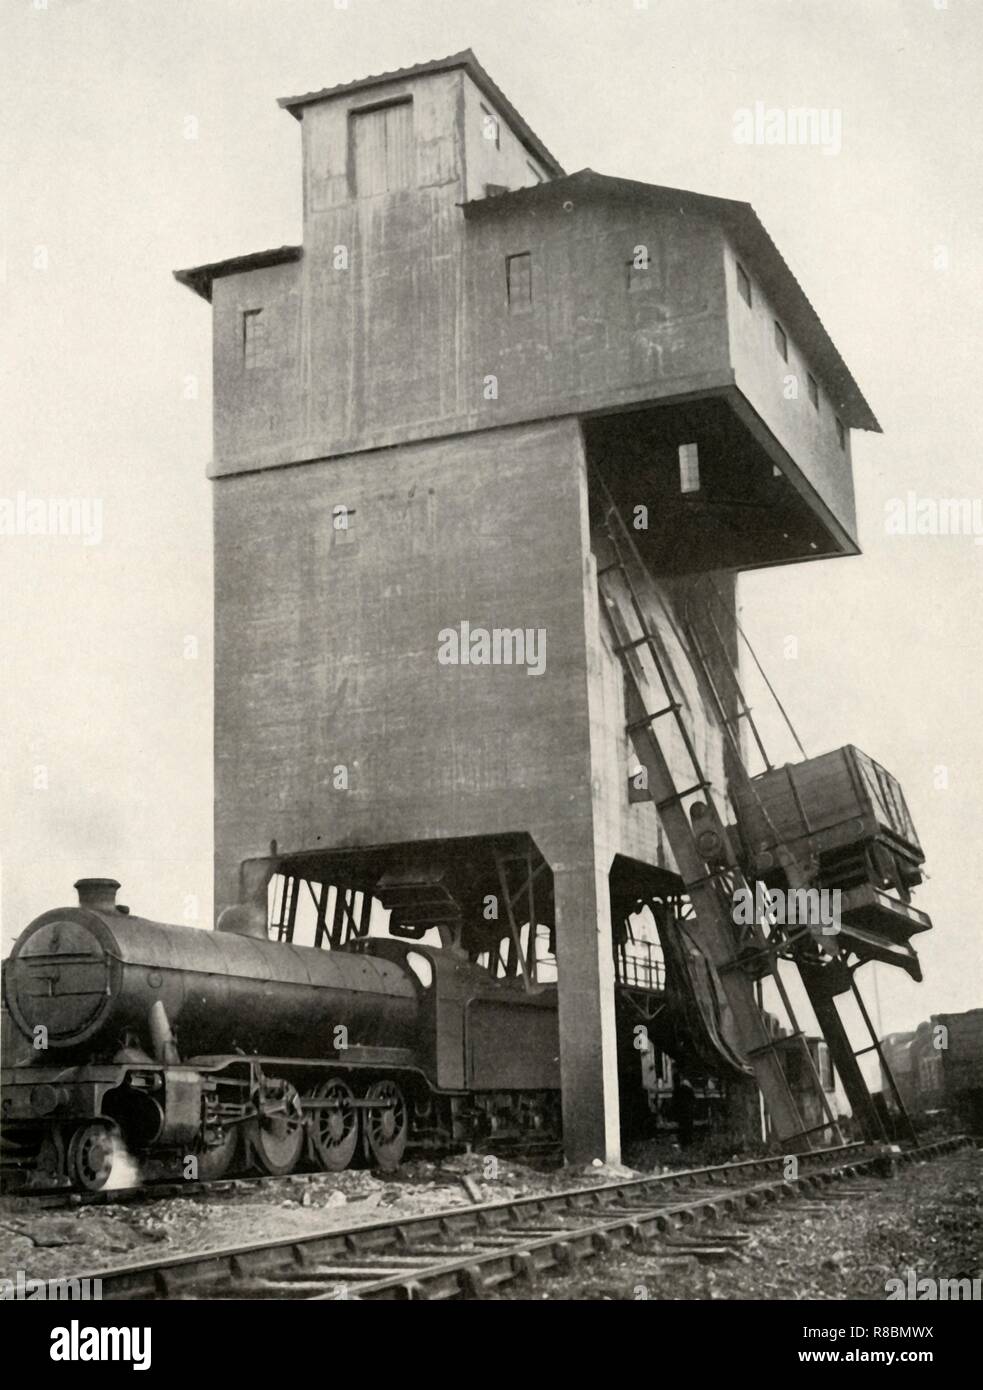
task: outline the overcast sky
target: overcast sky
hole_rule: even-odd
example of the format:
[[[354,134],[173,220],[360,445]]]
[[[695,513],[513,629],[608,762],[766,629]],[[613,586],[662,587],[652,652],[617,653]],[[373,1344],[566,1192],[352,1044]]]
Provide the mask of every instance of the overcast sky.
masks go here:
[[[919,988],[884,968],[877,973],[884,1028],[910,1027],[930,1013],[983,1005],[983,822],[981,676],[983,547],[970,536],[887,535],[884,510],[892,498],[981,498],[981,397],[983,4],[974,0],[567,0],[84,0],[1,0],[0,116],[5,194],[0,279],[5,367],[1,496],[86,498],[101,505],[100,543],[62,536],[0,536],[3,633],[0,903],[5,944],[39,911],[70,900],[79,874],[113,874],[134,909],[162,919],[211,921],[211,736],[210,309],[171,279],[171,269],[301,240],[300,129],[275,99],[470,47],[562,164],[751,201],[811,298],[886,431],[853,437],[862,557],[762,572],[741,581],[745,622],[811,754],[855,742],[901,778],[926,850],[931,880],[915,900],[934,917],[935,931],[918,942],[927,981]],[[841,150],[735,144],[735,112],[758,103],[840,112]]]

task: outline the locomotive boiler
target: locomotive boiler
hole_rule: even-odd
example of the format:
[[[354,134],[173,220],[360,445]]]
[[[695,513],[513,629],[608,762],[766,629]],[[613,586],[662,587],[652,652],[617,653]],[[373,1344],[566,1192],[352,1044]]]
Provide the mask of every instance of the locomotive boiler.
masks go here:
[[[121,1152],[136,1161],[142,1175],[220,1176],[236,1166],[279,1175],[303,1164],[327,1170],[342,1170],[359,1154],[384,1169],[398,1166],[408,1145],[450,1146],[493,1133],[500,1137],[558,1137],[558,1052],[555,990],[530,994],[492,979],[462,953],[367,936],[345,949],[328,951],[238,934],[161,924],[134,916],[115,900],[115,880],[79,880],[79,905],[45,912],[23,931],[5,967],[5,1007],[21,1041],[13,1066],[5,1066],[2,1080],[5,1145],[36,1183],[99,1188],[113,1181],[114,1162]]]

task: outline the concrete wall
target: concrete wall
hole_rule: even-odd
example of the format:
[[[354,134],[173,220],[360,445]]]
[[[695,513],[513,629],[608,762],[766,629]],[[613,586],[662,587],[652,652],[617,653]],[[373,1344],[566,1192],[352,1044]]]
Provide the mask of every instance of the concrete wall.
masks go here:
[[[835,409],[819,373],[819,410],[809,401],[808,364],[792,336],[786,364],[775,347],[774,320],[783,318],[748,265],[754,302],[748,307],[737,292],[737,258],[719,226],[712,221],[585,195],[577,202],[516,204],[465,219],[461,203],[484,196],[486,183],[515,187],[536,182],[535,160],[465,74],[451,71],[316,103],[304,112],[304,254],[301,261],[215,280],[215,472],[220,474],[323,457],[564,414],[600,411],[735,385],[851,537],[856,530],[849,447],[838,444]],[[414,141],[412,187],[367,196],[352,183],[350,119],[359,108],[411,94]],[[506,289],[506,259],[522,252],[532,255],[532,304],[526,309],[509,306]],[[267,362],[249,369],[242,358],[243,311],[261,308],[267,328]],[[483,136],[484,105],[498,121],[499,147]],[[647,248],[648,270],[630,270],[636,247]],[[797,377],[798,399],[786,398],[787,376]]]
[[[672,857],[652,803],[629,803],[626,783],[632,759],[625,727],[623,672],[598,609],[594,562],[584,535],[586,488],[579,425],[566,421],[497,431],[218,480],[215,490],[216,604],[216,892],[219,903],[234,899],[239,860],[264,853],[273,837],[282,852],[529,830],[547,855],[595,814],[603,821],[610,851],[672,869]],[[544,629],[546,646],[542,676],[515,667],[443,666],[437,662],[438,633],[467,619],[472,626]],[[726,808],[722,735],[709,720],[685,657],[663,615],[656,620],[684,685],[694,745]],[[679,782],[691,782],[691,767],[667,720],[661,732]],[[347,768],[348,788],[334,787],[336,767]],[[337,507],[348,509],[348,529],[338,529]],[[668,586],[659,586],[667,607],[673,601]]]
[[[302,448],[307,434],[306,394],[303,388],[307,361],[302,336],[306,316],[304,306],[304,280],[298,264],[290,263],[216,280],[213,293],[213,424],[215,459],[244,454],[260,459],[272,453],[285,456]],[[243,313],[260,309],[267,334],[267,364],[246,368],[243,351]]]
[[[352,182],[349,143],[351,114],[405,98],[412,99],[416,160],[413,189],[449,188],[456,203],[485,196],[486,185],[493,184],[512,189],[534,184],[547,177],[545,167],[523,144],[496,107],[463,70],[454,70],[385,83],[376,88],[343,94],[303,108],[304,245],[313,250],[323,213],[365,196]],[[486,137],[484,115],[487,110],[497,124],[497,140]]]
[[[342,95],[303,107],[304,251],[300,261],[219,278],[213,284],[215,380],[215,474],[343,455],[451,434],[736,387],[851,537],[856,530],[849,448],[837,440],[835,411],[821,374],[819,411],[808,400],[808,364],[791,336],[787,364],[775,350],[774,321],[783,317],[748,264],[754,303],[749,309],[737,292],[735,253],[716,221],[583,190],[563,202],[519,201],[464,217],[462,203],[484,197],[487,185],[530,186],[544,170],[465,72],[454,69]],[[368,195],[353,176],[352,116],[383,103],[412,98],[409,186]],[[522,252],[532,256],[532,303],[527,309],[509,305],[506,290],[506,259]],[[243,313],[260,309],[266,330],[266,360],[249,368],[243,358]],[[633,272],[629,265],[638,246],[649,254],[648,270]],[[498,141],[485,138],[485,108],[497,120]],[[798,378],[798,399],[786,398],[785,377]]]
[[[466,295],[469,308],[470,404],[478,423],[531,414],[594,410],[698,390],[730,380],[720,232],[710,223],[587,200],[575,207],[527,205],[504,216],[487,215],[468,223]],[[510,312],[506,299],[505,258],[528,251],[532,258],[532,307],[527,312]],[[650,268],[632,275],[629,266],[636,245],[649,248]],[[483,401],[480,387],[489,372],[498,376],[499,400]]]
[[[450,197],[459,202],[463,195],[463,75],[457,70],[388,83],[368,91],[356,91],[304,107],[302,120],[304,197],[304,244],[306,252],[316,254],[323,251],[324,215],[358,200],[377,204],[411,200],[419,190],[450,189]],[[353,182],[349,147],[351,114],[406,97],[412,98],[416,161],[415,177],[410,189],[366,199]]]
[[[465,145],[466,195],[468,200],[485,197],[486,185],[493,184],[513,189],[534,185],[547,177],[546,170],[539,160],[528,151],[504,120],[490,99],[481,92],[466,74],[458,73],[462,91]],[[498,142],[485,137],[484,110],[496,120],[498,129]]]
[[[579,424],[571,420],[496,431],[217,480],[215,492],[216,616],[216,903],[235,900],[241,859],[265,855],[273,838],[281,853],[528,830],[554,871],[565,1136],[571,1158],[619,1157],[617,1071],[608,880],[620,827],[603,806],[605,742],[611,731],[598,697],[599,609],[589,547],[586,465]],[[441,633],[466,620],[474,627],[532,628],[547,645],[541,675],[520,666],[441,665],[437,659]],[[348,508],[349,529],[338,531],[334,510]],[[338,767],[346,769],[347,786],[336,786]]]
[[[459,205],[470,197],[484,197],[486,181],[517,187],[536,182],[533,159],[464,72],[434,74],[306,107],[302,124],[304,151],[304,260],[220,279],[214,283],[215,467],[218,472],[348,452],[471,427],[472,388],[467,363],[467,327],[473,312],[464,301],[464,219]],[[349,143],[352,112],[411,94],[416,162],[412,187],[365,197],[352,182]],[[246,368],[242,353],[243,310],[261,308],[268,327],[268,365]],[[483,137],[483,104],[498,120],[498,146]]]
[[[350,201],[312,213],[303,261],[268,270],[225,277],[215,282],[215,472],[219,474],[378,447],[441,435],[660,398],[730,383],[730,373],[721,234],[709,223],[588,203],[571,216],[559,208],[465,222],[452,193],[457,184]],[[241,314],[244,307],[262,307],[271,324],[269,366],[249,369],[243,363]],[[506,257],[532,252],[532,308],[511,313],[506,295]],[[630,277],[627,264],[637,244],[651,248],[650,270]],[[336,246],[346,249],[347,268],[337,266]]]
[[[564,840],[566,821],[588,822],[591,815],[585,634],[587,583],[583,462],[576,421],[489,433],[220,480],[215,487],[216,619],[216,820],[217,898],[222,903],[235,896],[234,870],[240,859],[265,852],[272,837],[283,851],[399,842],[527,829],[542,841]],[[537,677],[518,667],[442,666],[437,661],[438,633],[466,619],[475,625],[545,629],[546,671]],[[348,532],[334,530],[333,509],[340,504],[353,511]],[[349,790],[333,789],[333,769],[349,768]]]
[[[752,303],[750,308],[740,296],[737,280],[738,257],[729,243],[725,243],[725,253],[730,351],[737,386],[847,532],[856,541],[856,519],[849,431],[845,432],[845,448],[840,448],[836,427],[836,411],[819,370],[807,360],[783,320],[781,311],[755,278],[754,265],[741,262],[752,281]],[[776,345],[774,323],[777,318],[788,335],[788,362],[783,360]],[[807,380],[809,371],[818,382],[819,410],[810,401]],[[798,399],[786,398],[786,380],[788,376],[797,378]]]

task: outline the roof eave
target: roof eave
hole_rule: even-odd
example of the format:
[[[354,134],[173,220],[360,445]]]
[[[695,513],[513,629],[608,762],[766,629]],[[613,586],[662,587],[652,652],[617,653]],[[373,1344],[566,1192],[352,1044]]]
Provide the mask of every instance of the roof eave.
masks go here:
[[[228,276],[253,271],[300,260],[303,254],[303,247],[299,245],[288,245],[274,249],[237,256],[225,260],[172,271],[174,279],[210,303],[212,299],[212,287],[214,280]]]

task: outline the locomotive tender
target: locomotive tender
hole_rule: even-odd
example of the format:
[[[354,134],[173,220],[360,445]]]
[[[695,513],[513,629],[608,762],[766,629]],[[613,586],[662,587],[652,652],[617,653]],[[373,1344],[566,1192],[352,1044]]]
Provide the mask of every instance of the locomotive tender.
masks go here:
[[[228,929],[211,932],[140,919],[115,902],[116,880],[79,880],[79,905],[45,912],[24,930],[5,968],[5,997],[11,1021],[30,1048],[21,1061],[3,1072],[4,1140],[22,1155],[32,1183],[98,1189],[111,1182],[114,1159],[124,1145],[145,1176],[174,1171],[209,1179],[241,1167],[281,1175],[303,1163],[329,1171],[343,1170],[359,1153],[383,1170],[398,1167],[408,1142],[445,1148],[495,1134],[497,1139],[559,1138],[556,990],[529,993],[492,977],[462,952],[368,936],[332,952],[263,940]]]

